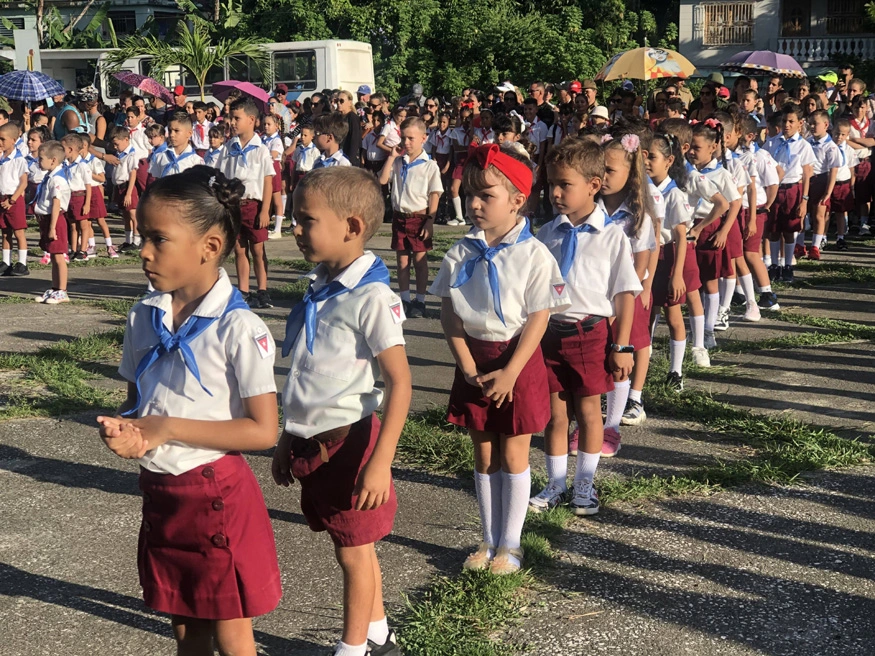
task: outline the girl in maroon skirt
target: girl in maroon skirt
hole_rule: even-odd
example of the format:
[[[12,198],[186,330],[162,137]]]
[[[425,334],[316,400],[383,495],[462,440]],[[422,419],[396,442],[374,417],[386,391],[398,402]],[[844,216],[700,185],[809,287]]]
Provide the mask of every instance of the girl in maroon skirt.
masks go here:
[[[272,191],[272,200],[274,211],[274,226],[268,237],[274,239],[281,237],[281,229],[285,216],[286,198],[283,194],[282,173],[281,164],[284,152],[291,142],[285,143],[284,138],[283,119],[277,115],[269,114],[264,117],[263,122],[264,133],[263,142],[269,149],[273,163],[274,171]]]
[[[117,456],[139,459],[143,509],[138,552],[139,577],[147,606],[170,615],[179,653],[192,654],[256,654],[251,618],[274,610],[282,594],[273,533],[261,490],[240,451],[267,449],[276,443],[278,418],[273,371],[275,344],[262,320],[252,313],[220,265],[235,245],[241,222],[239,200],[244,192],[243,184],[205,166],[198,166],[154,182],[139,204],[140,227],[144,240],[141,256],[146,274],[156,291],[134,307],[127,320],[120,373],[128,382],[128,395],[118,417],[98,417],[101,437]]]
[[[531,479],[528,457],[531,435],[545,429],[551,414],[546,366],[539,346],[551,313],[570,306],[558,265],[545,245],[533,238],[528,222],[520,213],[532,188],[531,160],[521,147],[510,144],[503,148],[494,144],[472,149],[463,173],[468,213],[476,226],[447,252],[430,293],[442,297],[441,322],[457,367],[450,398],[448,421],[467,428],[474,443],[475,482],[483,534],[481,546],[463,563],[466,569],[488,569],[499,575],[520,570],[523,558],[520,541],[530,493]]]

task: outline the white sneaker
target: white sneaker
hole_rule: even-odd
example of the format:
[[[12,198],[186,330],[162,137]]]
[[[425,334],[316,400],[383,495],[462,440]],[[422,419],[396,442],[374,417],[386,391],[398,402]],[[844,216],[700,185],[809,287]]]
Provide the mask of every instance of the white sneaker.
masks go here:
[[[47,289],[42,295],[35,298],[35,301],[39,303],[45,303],[48,298],[50,297],[54,290],[52,289]]]
[[[451,226],[458,226],[465,225],[465,220],[453,219],[448,221],[447,221],[446,225]]]
[[[529,508],[534,512],[540,512],[548,510],[557,506],[564,501],[567,493],[567,488],[561,486],[551,482],[541,492],[529,499]]]
[[[859,231],[859,235],[862,236],[869,236],[871,233],[869,226],[865,224],[864,224],[860,226]]]
[[[760,321],[761,317],[761,312],[755,300],[750,302],[746,303],[746,308],[745,312],[743,316],[743,320],[747,322],[756,322]]]
[[[692,347],[691,351],[694,364],[699,367],[706,368],[710,368],[711,364],[710,361],[710,357],[707,349],[702,347]]]
[[[94,259],[98,257],[97,251],[95,246],[89,246],[86,252],[87,256],[87,259]]]
[[[729,326],[729,322],[730,312],[729,308],[724,308],[722,307],[718,309],[718,316],[714,328],[715,331],[724,331],[728,330]]]
[[[69,298],[66,291],[62,290],[53,290],[43,303],[48,304],[57,304],[69,302]]]
[[[281,239],[282,235],[280,231],[269,231],[268,236],[268,240]]]
[[[592,481],[585,480],[574,482],[574,493],[569,505],[576,516],[587,516],[597,514],[600,506],[597,493],[593,486]]]
[[[717,346],[716,339],[713,331],[707,331],[707,329],[704,333],[704,349],[712,349]]]

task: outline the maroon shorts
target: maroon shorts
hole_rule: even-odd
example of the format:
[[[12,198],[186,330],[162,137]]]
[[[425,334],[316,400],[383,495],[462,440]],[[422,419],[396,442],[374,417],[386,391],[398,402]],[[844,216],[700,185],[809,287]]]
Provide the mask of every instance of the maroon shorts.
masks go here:
[[[159,474],[141,468],[139,486],[143,493],[143,517],[138,544],[138,571],[146,605],[160,612],[202,619],[219,620],[255,617],[272,611],[280,600],[282,592],[273,531],[260,487],[247,463],[239,453],[232,452],[215,461],[179,475]]]
[[[468,154],[467,152],[461,155],[457,155],[457,161],[452,171],[452,180],[462,180],[463,170],[468,158]]]
[[[140,194],[144,193],[149,183],[149,163],[148,159],[142,159],[138,161],[138,166],[136,170],[136,186]]]
[[[716,280],[720,278],[734,275],[732,260],[727,249],[715,249],[710,239],[720,228],[721,222],[716,220],[703,230],[696,244],[696,256],[700,277],[702,283],[709,280]]]
[[[450,156],[448,152],[444,154],[435,154],[432,156],[438,166],[440,172],[442,171],[449,161]]]
[[[802,198],[802,182],[791,184],[780,184],[776,199],[770,210],[769,217],[765,232],[767,234],[794,232],[800,231],[802,227],[802,219],[797,216],[797,211]]]
[[[207,149],[196,149],[195,151],[197,155],[203,159],[207,152]]]
[[[835,183],[831,199],[831,206],[834,211],[842,213],[855,210],[855,197],[852,191],[852,186],[849,180]]]
[[[397,508],[394,483],[390,483],[390,495],[387,503],[373,510],[359,511],[354,509],[357,499],[354,490],[360,472],[370,459],[377,442],[381,423],[373,413],[352,425],[346,439],[326,446],[330,461],[323,463],[318,445],[314,440],[294,437],[291,444],[293,474],[301,484],[301,509],[312,531],[326,531],[337,545],[347,547],[360,546],[374,543],[391,533]]]
[[[240,206],[241,212],[241,229],[239,238],[239,242],[261,243],[268,240],[268,228],[266,225],[256,229],[255,222],[259,215],[261,202],[254,200],[248,199],[242,201]]]
[[[26,213],[26,209],[24,197],[20,196],[11,206],[8,210],[0,208],[0,228],[7,230],[24,230],[27,228]],[[11,196],[0,195],[0,201],[5,201],[10,200]]]
[[[871,165],[871,160],[867,159],[859,162],[855,169],[855,181],[854,190],[857,203],[867,203],[871,201],[875,190],[875,173]]]
[[[753,235],[743,240],[743,251],[746,253],[760,253],[766,223],[768,220],[768,212],[763,208],[757,208],[756,215],[756,229]],[[749,209],[742,209],[741,222],[745,232],[750,222],[750,213]]]
[[[279,161],[273,161],[274,174],[272,178],[272,193],[282,193],[282,174],[281,165]]]
[[[107,212],[105,204],[103,189],[103,185],[94,185],[92,188],[92,193],[89,213],[88,213],[87,218],[93,220],[105,218],[107,216]]]
[[[547,368],[547,376],[550,393],[567,392],[580,397],[598,396],[614,389],[613,378],[607,368],[607,357],[610,344],[610,338],[607,320],[603,320],[588,329],[579,324],[560,324],[563,327],[576,325],[576,334],[562,336],[556,333],[553,327],[548,327],[541,344]]]
[[[131,203],[129,207],[124,207],[124,199],[127,192],[127,183],[122,183],[116,187],[116,202],[120,211],[130,211],[138,209],[139,193],[136,184],[134,185],[131,196]]]
[[[513,401],[505,403],[498,409],[493,401],[484,395],[482,389],[469,384],[457,366],[448,406],[448,422],[474,430],[510,435],[522,435],[542,432],[549,421],[551,413],[546,369],[542,352],[538,347],[519,375],[513,389]],[[509,363],[520,337],[504,342],[483,341],[467,336],[466,341],[479,372],[487,373],[504,368]]]
[[[432,238],[421,239],[419,235],[427,219],[426,213],[424,211],[407,214],[393,211],[391,250],[402,252],[426,252],[433,249]]]
[[[87,220],[88,216],[83,213],[85,198],[85,191],[80,192],[74,192],[72,193],[66,214],[66,220],[70,223]]]
[[[675,267],[676,257],[676,245],[672,243],[661,247],[659,258],[651,290],[653,299],[652,303],[654,307],[669,307],[686,303],[686,294],[682,295],[676,304],[669,297],[669,283]],[[686,256],[684,260],[683,279],[687,292],[693,292],[701,288],[701,283],[694,243],[688,241],[682,247],[686,248]]]
[[[39,246],[45,252],[51,254],[67,254],[69,250],[68,225],[62,212],[56,222],[56,239],[52,240],[49,239],[50,215],[37,215],[40,232]]]
[[[630,344],[638,351],[647,348],[651,346],[650,321],[650,311],[645,309],[640,295],[635,297],[634,308],[633,321],[630,333]]]
[[[830,174],[827,172],[813,176],[810,180],[808,206],[810,210],[817,207],[821,202],[825,196],[829,181]],[[825,205],[828,213],[830,209],[831,195],[826,201]]]
[[[740,212],[745,210],[740,210],[739,214],[733,222],[727,237],[726,248],[731,259],[743,257],[743,239],[740,226],[741,222]]]

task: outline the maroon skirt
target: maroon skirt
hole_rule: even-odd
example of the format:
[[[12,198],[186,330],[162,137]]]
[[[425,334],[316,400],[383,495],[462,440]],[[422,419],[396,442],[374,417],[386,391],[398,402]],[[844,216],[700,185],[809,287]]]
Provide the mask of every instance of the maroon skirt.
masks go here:
[[[650,322],[650,311],[644,308],[643,302],[640,295],[635,297],[633,321],[630,333],[630,343],[636,351],[642,350],[651,346]]]
[[[603,320],[588,329],[583,327],[580,323],[566,325],[577,325],[577,333],[569,336],[559,336],[549,325],[541,344],[546,364],[549,389],[550,393],[567,392],[580,397],[598,396],[614,389],[613,378],[607,367],[607,357],[610,344],[610,335],[607,320]]]
[[[179,475],[160,474],[141,469],[139,486],[143,493],[143,520],[139,536],[138,559],[139,575],[146,605],[160,612],[202,619],[223,620],[252,617],[266,614],[276,607],[282,594],[273,530],[258,482],[242,455],[231,452],[216,461]]]
[[[273,161],[273,166],[274,174],[272,178],[272,193],[282,193],[282,174],[281,163],[278,161]]]
[[[735,275],[730,254],[726,248],[716,249],[710,239],[721,227],[721,221],[715,220],[702,231],[696,243],[696,257],[700,275],[700,281],[703,283],[709,280],[716,280],[720,278]],[[696,226],[702,220],[696,220]]]
[[[653,307],[669,307],[686,303],[686,294],[682,295],[676,304],[669,299],[669,284],[671,276],[674,272],[676,260],[676,244],[672,243],[660,247],[660,253],[652,287]],[[683,278],[687,293],[701,289],[701,283],[694,243],[686,242],[684,246],[687,250],[684,261]]]
[[[550,404],[546,369],[542,352],[539,346],[524,367],[517,379],[513,391],[513,400],[496,407],[494,402],[483,394],[482,389],[468,384],[461,371],[457,366],[448,407],[448,422],[474,430],[509,435],[522,435],[542,432],[550,420]],[[483,341],[467,336],[466,341],[479,371],[489,373],[506,367],[517,347],[519,336],[504,342]]]
[[[102,185],[94,185],[92,188],[92,194],[90,208],[87,218],[93,220],[106,218],[107,214],[104,197],[104,190]]]
[[[744,244],[740,226],[742,218],[740,213],[744,211],[743,208],[736,217],[730,230],[725,247],[728,251],[731,259],[743,257],[744,250],[743,249]]]

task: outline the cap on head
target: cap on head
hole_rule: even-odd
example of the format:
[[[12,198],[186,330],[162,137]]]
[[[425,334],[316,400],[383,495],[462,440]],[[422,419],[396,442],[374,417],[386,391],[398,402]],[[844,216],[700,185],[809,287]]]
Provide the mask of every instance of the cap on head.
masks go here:
[[[838,78],[837,74],[833,71],[828,71],[817,77],[820,80],[830,83],[834,85],[838,83]]]
[[[575,80],[569,83],[568,87],[568,91],[575,93],[581,93],[583,87],[580,82]]]
[[[424,90],[422,85],[418,83],[417,83],[412,86],[412,94],[415,96],[420,96],[423,94]]]
[[[598,88],[594,80],[588,79],[587,79],[583,81],[582,86],[583,89],[589,89],[598,90]]]
[[[369,85],[365,84],[360,86],[357,90],[357,95],[371,95],[374,93],[374,89]]]
[[[721,98],[729,98],[730,94],[729,90],[727,87],[723,86],[719,88],[717,92],[717,96]]]
[[[175,96],[179,96],[186,95],[185,91],[185,87],[182,85],[177,85],[176,87],[175,85],[173,92]]]
[[[286,85],[282,83],[276,85],[275,90],[277,93],[281,93],[284,94],[288,93],[288,89],[287,85]]]
[[[514,92],[515,88],[513,84],[509,81],[504,81],[501,85],[497,86],[497,90],[503,93]]]
[[[622,89],[629,91],[633,91],[634,89],[634,85],[632,81],[631,80],[627,80],[622,83]]]

